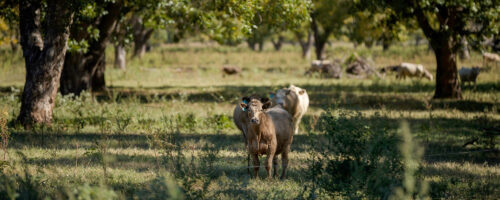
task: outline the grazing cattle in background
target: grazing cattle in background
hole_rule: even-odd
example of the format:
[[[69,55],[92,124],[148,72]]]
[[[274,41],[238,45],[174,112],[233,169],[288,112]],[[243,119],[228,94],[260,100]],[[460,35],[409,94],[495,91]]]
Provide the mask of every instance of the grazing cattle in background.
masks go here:
[[[285,88],[277,90],[276,93],[270,93],[273,105],[280,105],[292,115],[293,119],[294,128],[294,132],[296,135],[299,131],[299,126],[301,119],[306,112],[309,106],[309,97],[306,90],[295,86],[290,84],[289,88]]]
[[[281,179],[286,178],[286,171],[288,164],[288,155],[293,138],[293,131],[292,116],[279,105],[269,109],[271,102],[262,103],[259,99],[252,99],[247,103],[241,103],[241,108],[245,110],[250,120],[246,125],[247,127],[247,142],[249,155],[252,157],[254,167],[254,177],[257,178],[260,165],[259,159],[259,155],[267,155],[265,163],[265,167],[267,172],[267,177],[271,179],[271,170],[274,165],[274,176],[278,175],[277,168],[277,155],[281,155],[282,163],[282,170]]]
[[[462,67],[459,71],[460,79],[463,87],[466,82],[473,82],[474,84],[474,88],[476,88],[476,80],[480,72],[481,71],[479,67],[471,67],[473,68]]]
[[[245,111],[240,105],[240,103],[238,103],[235,107],[233,113],[233,121],[236,126],[242,133],[244,139],[245,145],[246,148],[247,146],[247,125],[249,121],[249,119],[248,115]],[[262,102],[265,103],[269,102],[269,99],[265,97],[261,98],[257,95],[252,95],[250,96],[246,96],[242,98],[242,102],[246,104],[247,104],[253,99],[258,99]],[[250,165],[250,158],[248,155],[247,160],[247,166],[249,167]],[[248,173],[250,169],[248,168]]]
[[[351,77],[360,78],[365,78],[373,74],[380,78],[384,78],[376,71],[375,71],[368,61],[362,58],[355,58],[351,63],[347,65],[346,69],[346,73]]]
[[[311,64],[311,66],[305,73],[305,75],[310,75],[313,73],[318,72],[320,73],[322,77],[329,78],[333,78],[340,79],[342,75],[342,69],[339,61],[332,62],[328,60],[313,60]]]
[[[430,80],[433,80],[433,75],[420,64],[404,63],[399,64],[401,65],[393,66],[389,66],[382,70],[382,72],[390,71],[394,71],[397,73],[396,76],[397,79],[406,79],[406,77],[413,77],[426,78]]]
[[[222,68],[223,74],[223,76],[228,75],[235,75],[241,73],[242,70],[240,68],[232,66],[225,66]]]
[[[497,64],[496,63],[500,62],[500,56],[498,54],[485,52],[481,55],[483,55],[483,66],[484,66],[489,62],[494,62],[496,67]]]

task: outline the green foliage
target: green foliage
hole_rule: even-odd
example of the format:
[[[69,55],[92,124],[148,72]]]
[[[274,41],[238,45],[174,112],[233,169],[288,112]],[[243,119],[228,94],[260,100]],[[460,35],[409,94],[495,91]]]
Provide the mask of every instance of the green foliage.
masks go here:
[[[73,192],[74,197],[69,199],[88,200],[109,200],[118,199],[118,195],[112,190],[108,189],[104,186],[91,186],[87,183],[77,187]]]
[[[451,1],[434,0],[416,1],[383,1],[359,0],[361,7],[369,10],[374,13],[389,13],[393,24],[399,22],[408,23],[417,23],[431,42],[444,39],[439,37],[452,37],[452,49],[457,52],[462,37],[466,37],[469,42],[474,46],[479,47],[483,39],[483,36],[487,37],[498,34],[500,30],[499,13],[500,5],[500,1],[496,0],[487,1],[477,0]]]
[[[218,133],[219,133],[225,129],[227,129],[233,126],[233,123],[229,116],[228,116],[224,114],[214,114],[214,115],[208,118],[206,122],[206,123],[209,127],[213,127],[214,130]]]
[[[165,175],[160,175],[155,178],[144,190],[138,193],[137,197],[141,199],[155,200],[160,199],[171,200],[175,200],[186,199],[183,193],[177,184],[175,180],[169,173]]]
[[[378,124],[379,128],[358,124],[363,118],[362,113],[329,110],[321,115],[317,125],[319,130],[325,134],[328,139],[318,158],[319,162],[313,162],[311,169],[319,187],[328,192],[334,193],[339,192],[351,198],[376,198],[387,199],[395,192],[395,198],[405,195],[417,198],[425,197],[425,190],[417,190],[415,185],[420,185],[422,181],[417,172],[420,167],[420,159],[422,152],[418,147],[411,144],[411,136],[403,126],[402,136],[386,131],[384,124]],[[377,118],[385,118],[376,113]]]

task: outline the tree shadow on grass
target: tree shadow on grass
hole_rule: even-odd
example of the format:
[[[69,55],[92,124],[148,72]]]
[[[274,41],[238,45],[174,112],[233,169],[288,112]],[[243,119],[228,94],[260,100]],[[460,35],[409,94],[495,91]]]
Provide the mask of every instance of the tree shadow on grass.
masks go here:
[[[356,85],[343,85],[339,84],[321,85],[304,85],[303,88],[307,89],[310,100],[310,106],[313,107],[326,109],[334,105],[339,108],[362,110],[384,108],[390,110],[413,111],[422,111],[430,108],[435,109],[454,109],[466,112],[481,112],[485,110],[489,110],[499,105],[489,102],[470,100],[427,100],[431,97],[423,97],[416,95],[416,93],[427,92],[432,92],[431,85],[418,85],[414,86],[400,85],[384,85],[375,83],[367,86],[362,84]],[[237,103],[242,96],[246,96],[252,94],[258,94],[262,96],[267,96],[269,92],[285,86],[284,84],[280,87],[258,86],[217,86],[213,89],[209,91],[203,91],[203,87],[185,87],[186,92],[180,92],[182,89],[174,91],[162,91],[162,87],[140,89],[117,87],[109,90],[116,95],[98,95],[97,98],[101,101],[109,101],[112,97],[118,102],[126,101],[130,99],[138,100],[141,103],[150,103],[158,101],[177,99],[182,99],[189,102],[224,103],[224,102]],[[486,90],[497,90],[497,84],[491,84],[491,87],[486,84],[480,87]]]

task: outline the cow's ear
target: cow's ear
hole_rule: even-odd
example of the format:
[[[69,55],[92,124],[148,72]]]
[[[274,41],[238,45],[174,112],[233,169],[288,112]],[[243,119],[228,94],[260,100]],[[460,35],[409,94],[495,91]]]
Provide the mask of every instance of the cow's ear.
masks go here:
[[[269,101],[267,102],[262,105],[262,109],[267,109],[271,106],[271,102]]]
[[[241,111],[246,111],[247,104],[244,103],[240,103],[240,108],[243,110]]]
[[[305,93],[306,91],[307,90],[303,89],[299,91],[299,95],[301,95]]]
[[[290,94],[290,90],[286,90],[286,93],[284,94],[289,95]]]
[[[273,99],[275,96],[275,94],[271,92],[269,94],[270,99]]]
[[[270,99],[266,97],[262,97],[260,101],[263,103],[265,103],[269,101]]]
[[[242,102],[246,104],[249,103],[250,99],[250,98],[245,96],[245,97],[242,98]]]

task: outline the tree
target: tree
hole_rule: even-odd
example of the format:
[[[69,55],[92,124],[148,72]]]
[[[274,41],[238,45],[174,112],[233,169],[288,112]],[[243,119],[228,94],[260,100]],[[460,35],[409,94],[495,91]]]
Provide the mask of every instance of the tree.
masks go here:
[[[70,8],[75,5],[68,1],[46,0],[46,7],[41,0],[33,0],[31,1],[19,1],[19,20],[21,39],[21,44],[25,60],[26,72],[26,79],[23,92],[21,99],[21,110],[18,119],[25,127],[29,127],[34,123],[50,123],[52,119],[52,113],[59,84],[59,79],[62,70],[66,48],[74,13]]]
[[[436,86],[434,98],[461,98],[461,89],[458,82],[457,65],[457,53],[460,49],[462,38],[466,37],[468,41],[475,40],[482,40],[483,36],[490,36],[499,33],[498,9],[500,10],[500,0],[489,0],[485,1],[481,0],[447,1],[441,0],[429,0],[419,1],[415,0],[403,1],[395,1],[385,0],[381,1],[367,0],[361,0],[360,2],[369,9],[374,12],[381,12],[385,9],[390,9],[391,13],[397,19],[404,21],[416,21],[419,26],[430,43],[435,55],[437,65],[436,82]]]
[[[332,33],[339,34],[341,33],[341,29],[344,24],[344,20],[349,16],[349,12],[352,6],[352,1],[346,0],[314,0],[313,3],[312,9],[310,13],[311,19],[311,28],[313,31],[315,50],[317,59],[324,59],[324,48],[329,38]]]
[[[0,3],[0,46],[6,44],[10,44],[11,48],[13,52],[17,52],[19,45],[19,40],[20,36],[19,29],[19,9],[15,2],[8,0],[9,1],[4,1]]]
[[[300,28],[293,30],[293,33],[298,41],[302,51],[302,58],[306,59],[310,59],[311,53],[311,51],[310,51],[314,41],[314,37],[311,28],[310,22],[308,22],[303,24]]]

